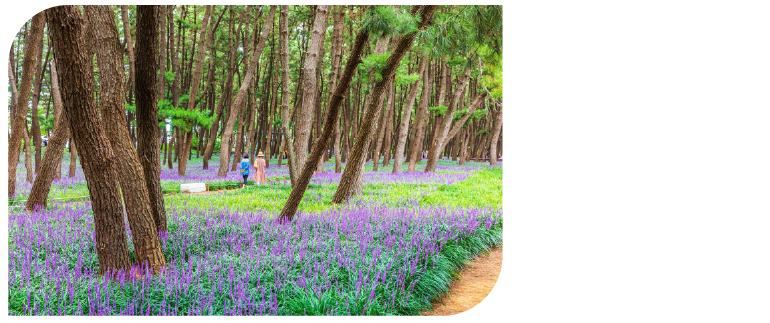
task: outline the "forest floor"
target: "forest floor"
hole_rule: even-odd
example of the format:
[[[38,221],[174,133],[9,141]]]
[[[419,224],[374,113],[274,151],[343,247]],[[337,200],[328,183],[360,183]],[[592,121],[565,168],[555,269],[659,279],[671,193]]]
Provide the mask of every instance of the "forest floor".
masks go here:
[[[448,316],[462,313],[474,307],[483,301],[488,295],[494,287],[498,279],[500,273],[502,261],[502,247],[496,247],[492,249],[488,255],[481,256],[470,262],[460,274],[461,276],[460,280],[453,283],[448,294],[443,297],[439,300],[433,301],[433,310],[421,313],[428,316]]]

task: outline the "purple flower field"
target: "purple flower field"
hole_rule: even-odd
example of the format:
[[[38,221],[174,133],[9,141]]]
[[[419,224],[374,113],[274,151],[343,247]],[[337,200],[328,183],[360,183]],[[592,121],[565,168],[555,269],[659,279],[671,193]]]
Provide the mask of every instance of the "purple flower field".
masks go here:
[[[33,214],[23,211],[9,213],[9,315],[357,315],[416,314],[430,306],[429,300],[447,289],[457,258],[467,258],[501,242],[501,211],[488,209],[394,208],[357,204],[351,204],[340,210],[299,215],[291,224],[278,224],[265,212],[247,213],[223,211],[169,209],[169,232],[161,236],[168,266],[164,273],[154,276],[145,273],[141,278],[106,280],[97,276],[98,264],[94,248],[93,218],[87,203],[72,208],[60,207]]]

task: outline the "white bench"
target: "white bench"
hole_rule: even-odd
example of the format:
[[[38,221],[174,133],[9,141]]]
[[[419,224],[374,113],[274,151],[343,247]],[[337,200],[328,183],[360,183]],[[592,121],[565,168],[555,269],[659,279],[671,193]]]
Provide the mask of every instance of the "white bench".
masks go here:
[[[193,193],[206,191],[206,184],[204,183],[188,183],[186,184],[181,184],[180,187],[180,192],[183,193]]]

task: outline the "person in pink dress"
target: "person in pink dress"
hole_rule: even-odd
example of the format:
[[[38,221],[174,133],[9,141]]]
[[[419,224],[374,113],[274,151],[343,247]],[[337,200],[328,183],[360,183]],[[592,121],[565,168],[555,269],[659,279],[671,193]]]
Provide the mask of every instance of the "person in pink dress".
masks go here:
[[[260,151],[258,154],[258,158],[255,162],[254,164],[255,174],[254,173],[255,178],[254,178],[256,185],[266,184],[266,177],[265,173],[266,163],[264,159],[262,158],[264,157],[263,152]]]

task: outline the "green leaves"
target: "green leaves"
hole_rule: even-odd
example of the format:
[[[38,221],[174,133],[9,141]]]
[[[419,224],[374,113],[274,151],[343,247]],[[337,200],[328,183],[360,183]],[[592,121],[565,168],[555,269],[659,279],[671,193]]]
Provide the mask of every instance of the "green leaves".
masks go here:
[[[428,110],[432,113],[436,115],[441,116],[445,115],[446,112],[448,108],[445,106],[436,106],[432,107],[429,107]]]
[[[371,54],[364,58],[360,67],[358,68],[367,72],[366,75],[370,73],[374,73],[374,80],[369,80],[375,82],[380,82],[382,79],[382,74],[381,74],[385,67],[388,59],[391,53],[385,53],[379,55]]]

